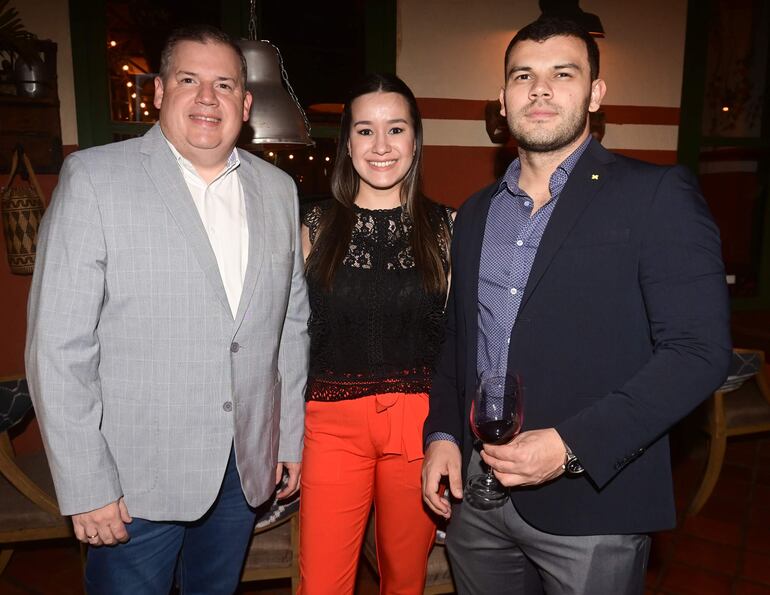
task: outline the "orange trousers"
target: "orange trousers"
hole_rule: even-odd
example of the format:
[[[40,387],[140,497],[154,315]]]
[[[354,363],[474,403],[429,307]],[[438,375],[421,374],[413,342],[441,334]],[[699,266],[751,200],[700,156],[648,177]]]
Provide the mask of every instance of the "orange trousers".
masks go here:
[[[423,593],[426,574],[427,559],[435,538],[435,525],[423,505],[421,497],[422,429],[428,410],[428,396],[423,394],[390,393],[337,402],[309,402],[306,407],[304,448],[301,477],[300,548],[299,560],[301,579],[298,593],[305,595],[344,595],[353,593],[362,541],[372,503],[375,507],[375,523],[381,595],[417,595]]]

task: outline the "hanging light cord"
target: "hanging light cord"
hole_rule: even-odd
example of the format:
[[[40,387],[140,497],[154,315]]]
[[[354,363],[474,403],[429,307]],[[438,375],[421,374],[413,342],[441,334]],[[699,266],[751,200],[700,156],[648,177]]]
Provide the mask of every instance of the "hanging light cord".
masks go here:
[[[311,127],[305,111],[302,107],[291,85],[286,71],[284,66],[284,62],[280,51],[277,46],[266,40],[264,41],[271,45],[278,54],[281,73],[282,78],[289,94],[302,115],[308,137],[310,138],[311,134]]]
[[[282,79],[289,94],[302,115],[304,122],[307,135],[310,137],[311,131],[311,127],[305,111],[302,107],[289,81],[288,75],[285,69],[283,58],[279,48],[266,39],[261,41],[267,43],[274,48],[279,58],[279,63]],[[250,9],[248,29],[249,31],[249,39],[253,41],[257,40],[256,4],[256,0],[250,0]]]
[[[249,34],[249,39],[253,41],[257,40],[256,8],[256,0],[250,0],[250,8],[248,28]]]

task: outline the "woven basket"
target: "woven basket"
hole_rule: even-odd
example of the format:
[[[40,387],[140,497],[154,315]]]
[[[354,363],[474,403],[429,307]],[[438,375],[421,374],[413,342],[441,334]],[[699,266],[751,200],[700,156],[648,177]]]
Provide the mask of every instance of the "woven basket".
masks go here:
[[[44,211],[43,194],[29,160],[22,148],[18,147],[14,151],[9,179],[5,187],[0,189],[0,204],[8,261],[12,273],[22,275],[32,274],[34,268],[38,228]],[[20,170],[20,164],[25,168],[29,176],[30,184],[13,183]]]

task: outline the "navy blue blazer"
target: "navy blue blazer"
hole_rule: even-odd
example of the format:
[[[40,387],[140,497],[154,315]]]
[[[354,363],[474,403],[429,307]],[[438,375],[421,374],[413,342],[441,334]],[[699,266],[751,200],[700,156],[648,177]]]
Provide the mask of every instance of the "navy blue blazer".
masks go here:
[[[725,379],[730,361],[729,306],[718,231],[692,174],[686,168],[658,166],[613,154],[593,140],[572,172],[542,238],[511,336],[507,367],[522,377],[524,388],[524,430],[554,427],[579,457],[587,473],[575,478],[563,476],[541,486],[512,489],[511,496],[517,509],[527,522],[543,531],[567,535],[638,533],[665,529],[676,525],[667,434],[669,428],[711,394]],[[498,182],[470,197],[457,213],[452,244],[452,286],[447,307],[447,332],[435,375],[424,433],[449,432],[461,441],[465,472],[474,442],[467,419],[476,382],[477,300],[480,257],[487,213]]]

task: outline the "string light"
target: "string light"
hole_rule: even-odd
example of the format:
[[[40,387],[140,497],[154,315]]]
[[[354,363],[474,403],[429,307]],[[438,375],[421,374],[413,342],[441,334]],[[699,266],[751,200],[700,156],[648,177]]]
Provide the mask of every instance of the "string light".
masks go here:
[[[131,93],[131,97],[132,99],[136,99],[137,94],[135,93]]]
[[[146,103],[145,102],[141,102],[140,105],[140,107],[144,109],[146,107]]]
[[[149,111],[146,110],[142,113],[146,116],[149,116]]]
[[[273,151],[269,151],[268,154],[269,157],[274,157],[274,155],[275,155]]]
[[[722,112],[729,112],[730,109],[729,106],[724,106],[720,109],[722,109]]]
[[[314,159],[314,158],[311,154],[308,158],[309,161],[313,161]]]
[[[289,154],[288,157],[291,161],[292,160],[294,159],[294,155],[293,154]]]
[[[115,47],[117,46],[117,42],[113,40],[112,39],[109,43],[109,46],[114,48]]]
[[[124,64],[122,67],[122,70],[127,72],[129,70],[129,66],[128,64]]]
[[[133,87],[133,83],[130,81],[129,80],[126,84],[127,87],[129,88]]]
[[[326,162],[330,162],[330,157],[328,156],[326,156],[325,159]]]

